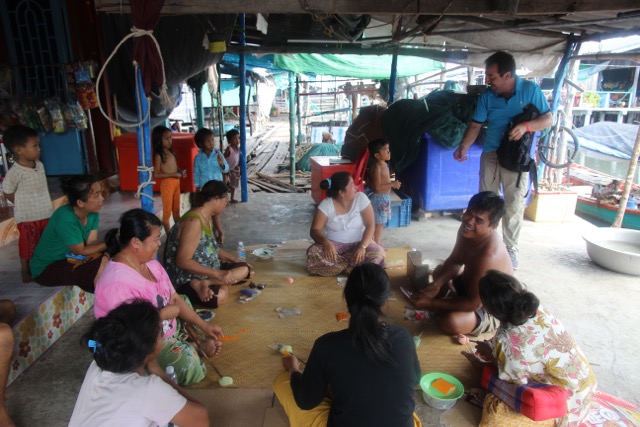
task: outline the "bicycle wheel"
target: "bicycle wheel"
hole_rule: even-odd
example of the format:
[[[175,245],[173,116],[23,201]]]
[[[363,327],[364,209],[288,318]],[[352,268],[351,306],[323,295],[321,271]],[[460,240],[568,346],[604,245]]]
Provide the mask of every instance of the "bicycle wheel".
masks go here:
[[[540,139],[538,146],[538,154],[541,161],[547,166],[551,168],[566,168],[572,163],[579,150],[580,146],[578,138],[570,128],[563,126],[553,127],[547,135]],[[566,161],[562,163],[557,163],[558,155],[556,149],[562,137],[566,142]]]

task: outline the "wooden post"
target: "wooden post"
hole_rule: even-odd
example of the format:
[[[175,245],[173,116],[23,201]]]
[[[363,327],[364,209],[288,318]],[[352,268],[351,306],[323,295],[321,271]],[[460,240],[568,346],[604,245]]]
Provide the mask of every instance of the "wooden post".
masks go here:
[[[352,120],[351,122],[357,118],[360,106],[360,100],[361,94],[359,93],[352,93]]]
[[[630,90],[630,95],[628,107],[633,109],[636,105],[636,95],[638,88],[638,81],[639,79],[640,67],[638,66],[635,68],[634,79],[632,86]],[[629,123],[634,123],[630,120],[626,121]]]
[[[250,135],[253,135],[253,123],[251,119],[251,98],[252,86],[254,85],[249,85],[248,89],[248,93],[246,97],[248,101],[246,105],[246,110],[245,114],[247,118],[247,123],[248,121],[250,131]]]
[[[300,74],[296,74],[296,107],[297,125],[298,129],[297,140],[297,144],[299,147],[302,143],[302,127],[300,99]]]
[[[304,117],[303,126],[305,130],[307,137],[305,142],[311,142],[311,134],[309,124],[310,120],[309,118],[311,114],[311,97],[309,96],[302,97],[304,104],[304,112],[305,110]],[[303,86],[304,93],[309,93],[309,83],[305,82]]]
[[[204,110],[202,96],[202,89],[203,85],[201,85],[197,88],[192,88],[194,93],[196,113],[196,125],[199,130],[205,127],[204,116]]]
[[[296,140],[295,133],[295,91],[294,87],[295,83],[294,78],[294,73],[290,70],[288,75],[289,79],[289,114],[290,136],[290,184],[295,186],[295,175],[296,149],[295,144]]]
[[[215,97],[217,101],[216,113],[218,117],[219,145],[220,150],[223,150],[223,142],[225,137],[224,124],[224,111],[222,103],[222,97],[221,90],[222,82],[221,78],[218,78],[218,82],[217,89]],[[216,64],[216,74],[220,77],[219,65],[220,64]],[[213,108],[213,101],[212,106]]]
[[[239,68],[240,82],[239,91],[240,101],[239,110],[240,114],[239,118],[240,146],[240,163],[241,185],[241,201],[246,203],[248,200],[248,181],[246,159],[247,155],[246,140],[246,62],[245,53],[240,53],[239,58]],[[241,28],[239,35],[240,45],[244,47],[246,44],[246,17],[244,13],[239,15]]]
[[[622,196],[619,203],[618,211],[611,227],[618,228],[622,226],[626,206],[633,183],[634,178],[639,156],[640,156],[640,127],[636,137],[634,148],[632,152],[629,166]]]

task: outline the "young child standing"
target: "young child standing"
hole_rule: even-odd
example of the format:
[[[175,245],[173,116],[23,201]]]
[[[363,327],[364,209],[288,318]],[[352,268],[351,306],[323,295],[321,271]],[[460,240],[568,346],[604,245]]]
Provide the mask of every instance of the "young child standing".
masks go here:
[[[235,197],[235,190],[239,187],[240,171],[240,137],[239,132],[235,129],[231,129],[225,134],[228,144],[228,146],[224,153],[225,158],[229,166],[229,186],[231,194],[230,203],[236,203]]]
[[[387,163],[391,159],[389,144],[386,140],[380,139],[369,142],[368,147],[372,161],[369,176],[368,186],[372,192],[369,196],[374,211],[375,219],[375,228],[373,240],[380,245],[382,245],[381,241],[382,229],[387,221],[391,218],[391,204],[390,195],[391,189],[399,189],[401,185],[400,181],[392,181],[390,176],[389,167]]]
[[[204,128],[197,131],[194,138],[197,146],[201,149],[194,159],[194,185],[198,191],[209,181],[214,180],[224,182],[223,174],[229,173],[229,165],[225,159],[223,153],[219,150],[215,148],[213,132],[210,129]],[[224,233],[222,227],[220,215],[214,215],[212,218],[213,222],[214,234],[219,245],[224,243]]]
[[[8,172],[3,182],[3,190],[7,198],[15,204],[14,216],[19,232],[19,251],[22,279],[25,283],[32,280],[29,264],[36,246],[53,212],[51,198],[48,190],[44,166],[39,160],[41,150],[38,132],[31,128],[24,126],[12,126],[4,134],[3,140],[8,149],[16,156],[16,162]]]
[[[172,149],[172,138],[171,130],[164,126],[156,126],[152,132],[152,141],[155,153],[154,158],[154,179],[161,179],[160,190],[163,209],[163,213],[162,220],[165,232],[168,236],[170,228],[170,221],[172,214],[175,223],[180,219],[180,180],[186,176],[186,171],[179,169],[177,163],[175,155]]]
[[[194,185],[199,191],[206,182],[212,180],[223,181],[223,174],[229,172],[229,166],[221,151],[215,148],[214,143],[214,133],[209,129],[204,128],[197,131],[194,138],[196,145],[200,148],[200,152],[196,156],[194,160]]]

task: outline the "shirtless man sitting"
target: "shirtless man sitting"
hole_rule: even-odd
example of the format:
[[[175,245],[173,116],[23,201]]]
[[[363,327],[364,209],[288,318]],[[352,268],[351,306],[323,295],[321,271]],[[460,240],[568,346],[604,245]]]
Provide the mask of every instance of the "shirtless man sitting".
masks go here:
[[[467,334],[476,335],[486,332],[492,332],[498,327],[499,321],[485,311],[482,306],[479,294],[479,282],[486,272],[493,269],[513,275],[512,264],[504,242],[496,229],[506,209],[504,200],[496,193],[485,191],[477,194],[472,197],[462,218],[462,223],[458,231],[455,246],[450,256],[433,271],[433,282],[429,283],[425,289],[414,295],[414,307],[440,312],[437,319],[439,327],[448,334]]]

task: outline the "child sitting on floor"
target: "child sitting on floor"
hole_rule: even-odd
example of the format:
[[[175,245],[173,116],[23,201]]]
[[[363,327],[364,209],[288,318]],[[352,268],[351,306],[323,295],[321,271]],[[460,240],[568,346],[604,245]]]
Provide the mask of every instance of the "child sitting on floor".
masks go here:
[[[165,232],[168,235],[170,228],[170,220],[173,213],[174,222],[178,221],[180,217],[180,179],[186,177],[186,171],[178,168],[176,158],[172,148],[172,143],[171,130],[163,126],[156,126],[152,132],[152,140],[155,154],[154,159],[154,179],[161,179],[160,190],[163,208],[163,214],[162,219]]]
[[[382,229],[387,222],[391,217],[391,204],[390,195],[391,189],[399,189],[402,184],[398,181],[392,181],[390,176],[388,162],[391,158],[389,146],[388,142],[382,139],[378,139],[370,142],[368,148],[372,159],[368,185],[372,191],[369,195],[374,212],[375,218],[375,228],[373,240],[380,245],[382,245],[381,240]]]
[[[30,127],[18,125],[10,127],[4,134],[3,142],[16,158],[16,162],[8,172],[3,182],[2,188],[6,197],[15,204],[14,216],[19,232],[19,254],[21,262],[21,269],[22,281],[26,283],[32,280],[29,264],[41,235],[44,230],[53,211],[51,199],[47,184],[44,165],[38,160],[40,156],[40,144],[38,132]]]

